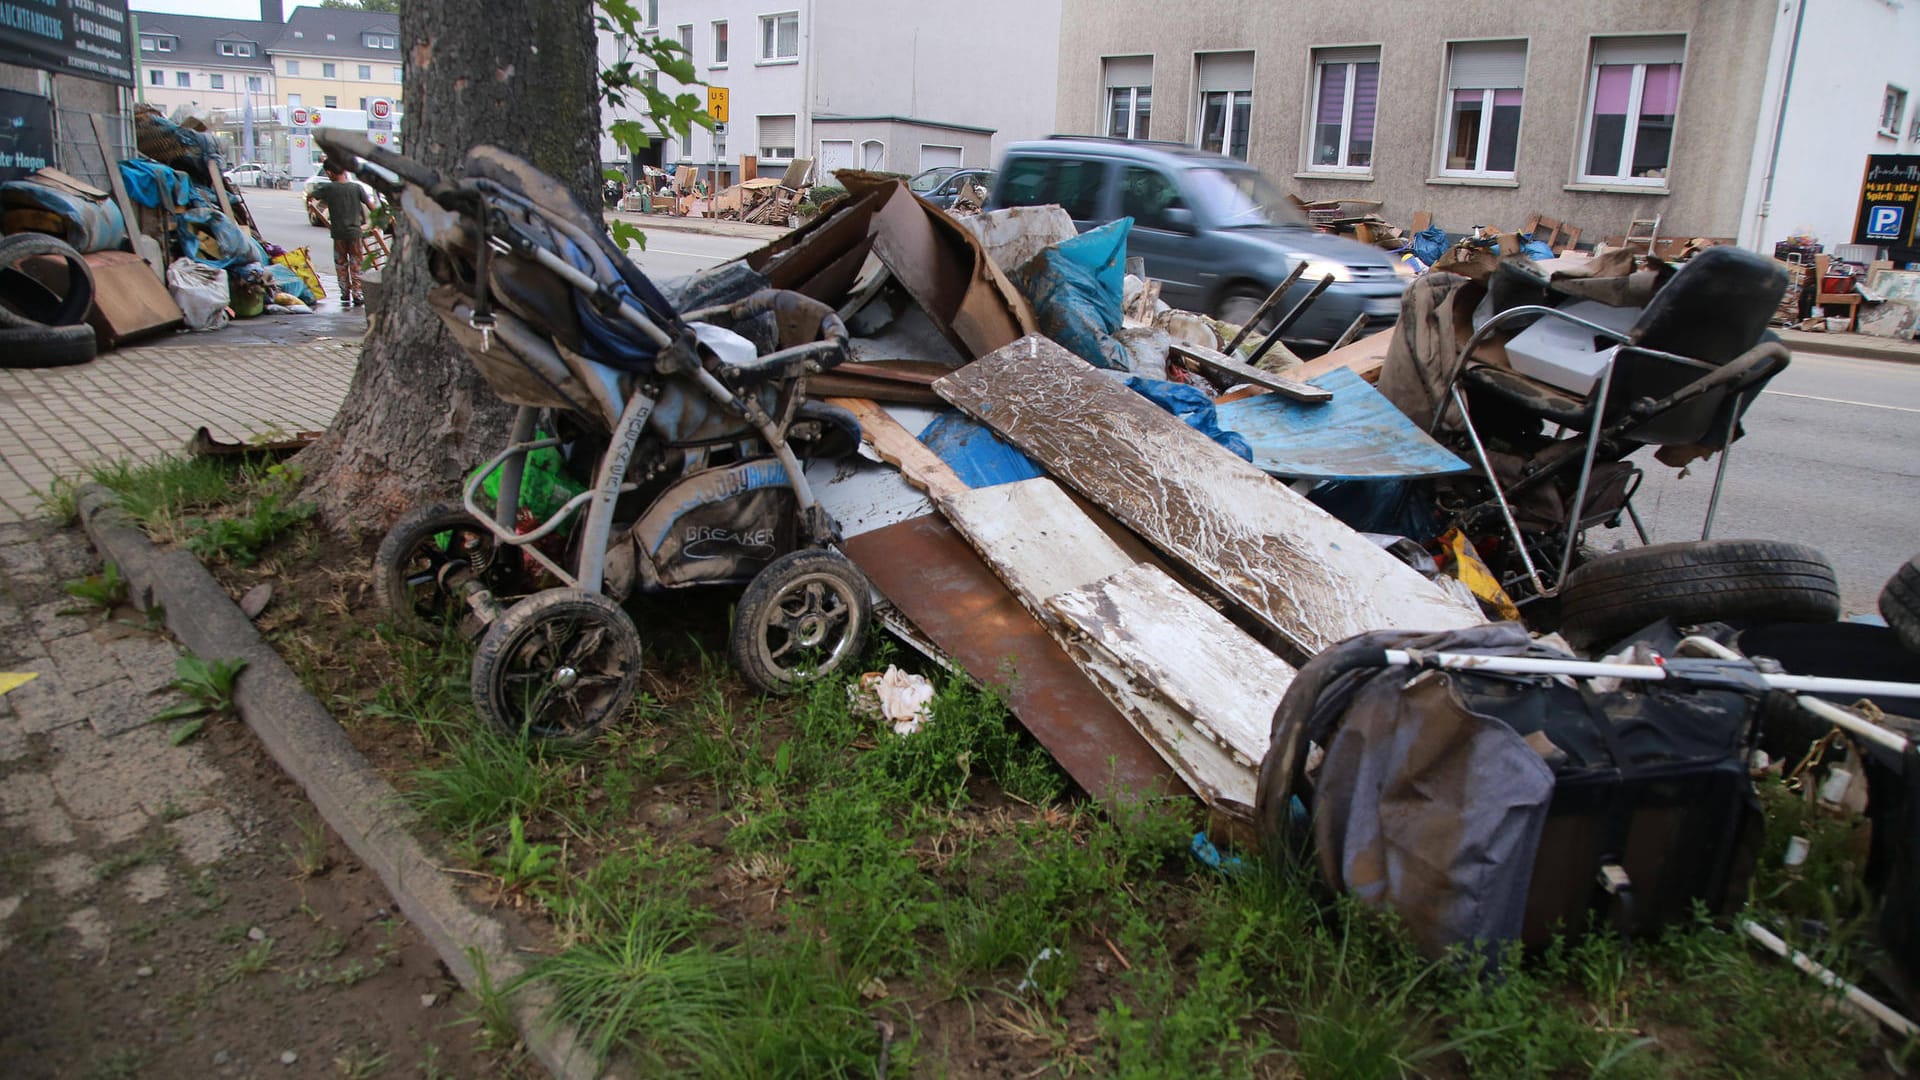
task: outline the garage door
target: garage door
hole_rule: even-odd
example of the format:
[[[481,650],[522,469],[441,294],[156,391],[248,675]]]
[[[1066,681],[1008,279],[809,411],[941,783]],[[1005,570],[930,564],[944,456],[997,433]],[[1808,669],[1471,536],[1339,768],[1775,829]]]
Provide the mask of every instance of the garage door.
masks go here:
[[[963,164],[963,151],[961,147],[929,144],[922,144],[920,148],[920,171],[939,166],[959,166]]]
[[[836,170],[854,167],[853,141],[849,140],[822,140],[820,144],[820,164],[818,176],[832,176]]]

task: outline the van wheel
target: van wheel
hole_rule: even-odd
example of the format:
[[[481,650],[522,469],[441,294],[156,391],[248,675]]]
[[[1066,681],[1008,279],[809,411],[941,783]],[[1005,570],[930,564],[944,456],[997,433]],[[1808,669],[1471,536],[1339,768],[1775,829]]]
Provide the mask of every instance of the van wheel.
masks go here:
[[[1245,326],[1266,299],[1269,293],[1252,287],[1241,286],[1228,290],[1216,305],[1215,317],[1223,322],[1238,326]],[[1279,304],[1263,318],[1249,339],[1250,343],[1268,333],[1284,313]]]

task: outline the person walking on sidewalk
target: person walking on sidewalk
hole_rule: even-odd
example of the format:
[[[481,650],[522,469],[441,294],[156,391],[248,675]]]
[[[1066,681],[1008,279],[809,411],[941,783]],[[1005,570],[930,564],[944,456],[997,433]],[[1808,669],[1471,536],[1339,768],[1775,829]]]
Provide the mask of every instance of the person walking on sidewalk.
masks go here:
[[[324,168],[330,182],[317,185],[313,194],[326,208],[333,243],[336,274],[343,307],[364,305],[360,279],[360,268],[364,257],[362,241],[367,209],[372,203],[365,189],[358,183],[347,178],[344,170],[330,160]]]

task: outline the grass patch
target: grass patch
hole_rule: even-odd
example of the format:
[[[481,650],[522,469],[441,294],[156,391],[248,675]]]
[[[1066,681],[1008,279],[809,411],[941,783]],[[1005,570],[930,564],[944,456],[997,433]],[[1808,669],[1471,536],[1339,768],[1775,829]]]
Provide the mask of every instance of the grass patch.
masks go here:
[[[121,459],[88,467],[79,478],[57,479],[40,496],[42,512],[68,525],[78,520],[77,495],[80,487],[90,483],[102,486],[117,494],[121,507],[158,539],[172,539],[183,514],[223,505],[239,497],[239,486],[265,466],[248,457],[166,457],[140,462]]]

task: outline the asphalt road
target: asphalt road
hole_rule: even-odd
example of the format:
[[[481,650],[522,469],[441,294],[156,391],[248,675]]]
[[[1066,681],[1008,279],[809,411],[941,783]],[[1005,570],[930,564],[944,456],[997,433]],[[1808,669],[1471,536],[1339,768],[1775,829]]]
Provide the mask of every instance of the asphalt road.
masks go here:
[[[1897,566],[1920,551],[1920,366],[1802,353],[1747,414],[1746,436],[1734,446],[1714,532],[1715,537],[1793,540],[1823,549],[1838,569],[1847,614],[1874,612],[1880,587]],[[1710,494],[1716,461],[1696,463],[1684,475],[1643,453],[1636,457],[1648,475],[1636,502],[1655,542],[1697,539]],[[759,240],[654,228],[636,261],[649,276],[666,279],[712,266],[762,245]],[[245,191],[268,239],[285,247],[310,246],[323,277],[331,284],[330,241],[325,230],[307,225],[298,191]],[[1595,535],[1598,547],[1638,542],[1630,528]]]

